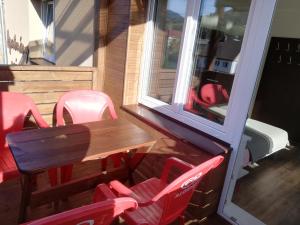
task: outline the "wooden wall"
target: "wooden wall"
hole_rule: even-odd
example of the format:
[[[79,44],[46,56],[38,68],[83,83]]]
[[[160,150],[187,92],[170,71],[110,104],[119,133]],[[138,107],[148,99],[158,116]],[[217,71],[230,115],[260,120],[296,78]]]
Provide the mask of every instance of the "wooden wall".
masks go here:
[[[147,9],[147,1],[140,2],[135,0],[131,0],[130,7],[130,24],[128,32],[128,39],[127,52],[126,59],[127,57],[125,74],[124,91],[123,104],[126,105],[132,104],[136,104],[137,102],[138,91],[141,67],[141,61],[143,52],[144,42],[144,37]]]
[[[45,120],[50,124],[52,124],[52,117],[55,104],[62,94],[68,91],[76,89],[96,89],[97,77],[96,69],[88,67],[59,67],[21,66],[4,66],[0,68],[0,91],[7,91],[24,93],[32,98]]]
[[[140,73],[140,67],[143,48],[145,23],[147,10],[146,11],[147,0],[124,0],[120,1],[114,0],[103,0],[96,5],[97,9],[96,38],[96,64],[98,68],[99,77],[103,82],[103,87],[98,89],[107,93],[112,99],[118,112],[121,105],[133,104],[137,103],[138,88]]]
[[[97,65],[98,73],[98,85],[97,89],[99,90],[103,90],[103,85],[105,77],[105,61],[106,57],[105,56],[107,39],[106,41],[107,33],[108,11],[108,0],[102,0],[100,1],[95,1],[95,44],[94,61],[94,65]]]
[[[119,108],[123,103],[123,95],[124,79],[126,59],[127,41],[129,21],[129,16],[130,0],[109,0],[107,3],[107,11],[108,15],[107,28],[107,34],[105,38],[106,45],[105,56],[105,72],[103,86],[103,91],[107,93],[112,99],[115,105],[115,107],[119,112]]]

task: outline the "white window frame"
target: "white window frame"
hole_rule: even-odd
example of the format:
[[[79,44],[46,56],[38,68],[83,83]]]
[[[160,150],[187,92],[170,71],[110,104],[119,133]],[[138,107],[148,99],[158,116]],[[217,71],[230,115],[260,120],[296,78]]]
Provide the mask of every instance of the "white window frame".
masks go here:
[[[183,30],[184,35],[183,35],[180,48],[184,50],[180,52],[178,62],[184,62],[179,64],[175,81],[175,86],[171,105],[158,100],[147,95],[147,88],[149,84],[150,69],[151,63],[149,59],[151,56],[154,30],[155,26],[154,21],[155,5],[155,1],[149,1],[149,10],[147,19],[145,41],[144,43],[148,43],[145,47],[142,59],[142,73],[140,83],[141,83],[139,93],[139,102],[151,108],[154,108],[158,111],[196,128],[202,127],[204,132],[210,134],[214,133],[214,136],[222,140],[227,140],[225,136],[225,131],[223,126],[207,119],[182,110],[180,106],[186,98],[187,91],[175,91],[178,90],[185,90],[181,88],[182,83],[178,80],[183,79],[177,74],[185,74],[181,71],[187,71],[190,75],[192,60],[192,53],[194,49],[194,44],[196,36],[198,17],[202,0],[189,0],[187,7],[184,27]],[[184,86],[188,87],[188,78]]]
[[[248,41],[250,34],[249,30],[253,29],[253,21],[254,23],[253,14],[257,14],[255,11],[259,10],[255,7],[259,4],[257,0],[252,0],[243,41],[241,49],[239,62],[237,67],[229,101],[227,113],[223,125],[216,123],[205,118],[183,110],[183,105],[187,96],[187,91],[189,83],[189,79],[186,79],[185,75],[190,74],[192,66],[193,60],[191,59],[197,30],[198,15],[201,4],[201,0],[189,0],[184,28],[181,46],[182,51],[179,56],[177,71],[177,76],[171,105],[158,100],[147,95],[147,90],[149,83],[151,60],[150,61],[153,43],[154,26],[155,0],[149,2],[149,11],[147,19],[145,37],[144,43],[146,43],[142,59],[142,72],[140,81],[139,100],[140,103],[146,106],[154,109],[175,119],[228,143],[232,143],[235,138],[235,134],[234,130],[237,124],[243,120],[237,120],[240,116],[239,106],[235,106],[245,103],[243,95],[237,93],[244,93],[239,87],[242,79],[251,80],[255,80],[258,70],[246,69],[244,62],[251,60],[258,61],[246,52],[249,51],[253,52],[253,47],[249,48]],[[242,115],[242,118],[246,117],[247,113]],[[262,53],[259,52],[258,58],[260,58]],[[186,70],[186,73],[181,72]]]
[[[239,148],[250,105],[260,71],[268,38],[273,15],[277,0],[252,0],[241,50],[240,57],[233,84],[226,117],[223,125],[217,124],[204,118],[198,117],[198,121],[192,119],[194,115],[187,117],[179,112],[178,107],[168,105],[146,95],[146,91],[148,86],[147,77],[149,76],[150,66],[149,56],[152,50],[152,46],[154,26],[153,20],[151,20],[151,14],[153,16],[154,1],[149,1],[149,13],[146,26],[145,39],[145,47],[141,66],[142,70],[140,82],[139,98],[139,102],[158,111],[198,129],[230,144],[232,151],[223,188],[219,206],[218,213],[232,223],[244,225],[250,224],[257,225],[262,223],[254,217],[240,208],[231,201],[232,192],[236,180],[237,168],[240,166],[235,166],[241,151],[244,151],[243,147]],[[176,103],[181,102],[177,99],[185,99],[184,93],[181,91],[173,98]],[[177,82],[176,88],[181,87]],[[181,84],[184,87],[179,90],[183,90],[185,85]]]

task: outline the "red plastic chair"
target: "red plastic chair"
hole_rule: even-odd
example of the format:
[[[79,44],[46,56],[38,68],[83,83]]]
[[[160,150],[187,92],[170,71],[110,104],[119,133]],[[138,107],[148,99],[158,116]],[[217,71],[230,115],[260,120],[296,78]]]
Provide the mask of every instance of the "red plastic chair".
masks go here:
[[[19,93],[5,92],[0,92],[0,155],[0,183],[13,178],[18,177],[19,173],[12,155],[9,149],[5,138],[8,133],[13,132],[19,131],[23,129],[26,116],[32,114],[38,126],[43,128],[48,127],[48,124],[44,121],[33,102],[29,97]]]
[[[128,209],[136,209],[138,205],[134,199],[128,197],[116,198],[106,185],[101,184],[96,188],[96,193],[94,197],[95,203],[78,208],[73,209],[68,211],[51,216],[27,223],[26,225],[86,225],[110,225],[114,218],[118,216]],[[99,195],[103,195],[104,192],[106,200],[102,201],[102,197]]]
[[[226,103],[229,101],[229,95],[227,91],[222,85],[218,84],[216,84],[208,83],[203,86],[199,92],[199,94],[193,89],[190,90],[188,94],[188,99],[186,104],[185,105],[185,109],[192,112],[196,112],[196,111],[193,107],[194,103],[198,104],[204,108],[207,108],[217,104],[221,104]]]
[[[118,181],[112,181],[110,184],[110,188],[120,196],[127,196],[136,199],[139,205],[138,209],[133,211],[128,211],[122,216],[128,224],[140,224],[157,225],[170,224],[178,218],[180,219],[181,224],[184,224],[184,218],[183,214],[191,198],[194,191],[198,185],[202,177],[211,170],[217,167],[224,159],[222,156],[217,156],[195,167],[194,166],[176,158],[172,157],[167,160],[160,179],[156,178],[151,178],[130,188],[130,189],[125,186]],[[168,179],[173,169],[181,170],[180,171],[185,172],[168,185]]]
[[[73,124],[77,124],[82,123],[102,120],[103,113],[108,107],[109,113],[112,119],[117,119],[117,115],[115,111],[114,106],[110,98],[105,94],[101,92],[90,90],[74,90],[76,91],[71,91],[63,95],[59,100],[56,107],[56,122],[57,126],[65,126],[64,116],[63,118],[65,108],[72,118]],[[72,176],[72,165],[68,165],[61,168],[61,183],[64,183],[70,181]],[[57,169],[49,169],[50,182],[52,186],[57,185]],[[120,166],[121,162],[121,155],[117,154],[110,157],[114,162],[114,166],[116,167]],[[106,170],[106,159],[102,161],[102,170]]]

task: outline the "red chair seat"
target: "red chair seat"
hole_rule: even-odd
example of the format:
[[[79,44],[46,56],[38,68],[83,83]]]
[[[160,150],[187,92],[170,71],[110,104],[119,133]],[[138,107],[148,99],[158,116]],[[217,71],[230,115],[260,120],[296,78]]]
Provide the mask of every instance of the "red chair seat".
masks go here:
[[[0,153],[0,183],[5,181],[11,179],[15,178],[19,176],[19,173],[13,157],[9,149],[10,148],[4,148]]]
[[[147,224],[152,225],[159,224],[159,222],[163,212],[163,208],[162,206],[163,202],[164,201],[160,200],[156,202],[147,207],[139,207],[134,211],[130,212],[130,211],[125,212],[123,216],[124,219],[130,224],[135,223],[135,222],[140,220],[141,223],[147,222]],[[139,202],[147,202],[149,201],[160,192],[168,185],[160,180],[161,179],[155,178],[151,178],[130,188],[134,194],[134,199],[135,199]],[[145,220],[146,221],[141,221],[142,220],[140,219]]]

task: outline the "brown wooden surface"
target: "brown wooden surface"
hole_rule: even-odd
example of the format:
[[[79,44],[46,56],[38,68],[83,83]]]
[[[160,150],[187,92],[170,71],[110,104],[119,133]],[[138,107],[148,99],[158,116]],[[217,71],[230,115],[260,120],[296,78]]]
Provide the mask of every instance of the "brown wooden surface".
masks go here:
[[[99,158],[103,158],[111,154],[122,152],[144,146],[150,146],[156,141],[153,137],[143,130],[128,121],[119,119],[120,120],[107,120],[103,121],[59,127],[32,130],[8,134],[7,140],[12,152],[18,167],[21,172],[30,174],[42,171],[47,169],[70,164]]]
[[[259,167],[251,168],[245,168],[250,171],[250,173],[238,180],[233,197],[233,202],[266,224],[271,225],[296,225],[300,224],[300,208],[299,204],[300,198],[300,147],[295,147],[294,149],[288,150],[284,149],[268,157],[263,159],[258,162]]]
[[[24,93],[32,97],[34,102],[37,106],[44,119],[52,126],[54,106],[58,100],[65,92],[76,89],[96,89],[97,83],[97,69],[90,67],[65,67],[47,66],[49,67],[41,66],[0,66],[0,91],[7,91]]]
[[[96,188],[97,185],[101,183],[107,183],[114,179],[117,179],[121,181],[125,180],[126,181],[128,177],[128,171],[126,167],[116,168],[112,169],[106,174],[102,172],[98,172],[94,174],[80,178],[71,180],[71,181],[64,184],[61,184],[55,187],[56,188],[51,187],[36,191],[31,194],[30,202],[30,206],[35,207],[45,204],[57,201],[68,198],[70,196],[90,190]]]
[[[203,150],[215,155],[222,154],[231,150],[229,144],[220,141],[214,138],[209,136],[198,130],[159,113],[141,105],[135,105],[130,105],[122,106],[122,108],[125,112],[130,114],[136,117],[145,123],[149,124],[162,132],[166,133],[173,136],[178,139],[188,142],[198,147]]]
[[[144,43],[144,35],[146,24],[147,5],[147,1],[142,1],[130,0],[130,19],[129,21],[130,25],[128,31],[127,53],[126,58],[126,67],[124,85],[124,92],[123,103],[124,105],[133,104],[137,104],[138,89],[139,85],[141,61],[143,53]]]
[[[20,198],[21,186],[18,178],[4,183],[0,184],[0,221],[5,221],[4,225],[17,225],[18,209]],[[74,195],[68,198],[68,201],[60,201],[57,208],[52,204],[47,204],[36,207],[32,206],[33,207],[28,208],[28,221],[30,221],[74,208],[83,206],[92,202],[92,198],[94,190],[89,191]],[[100,165],[98,161],[91,161],[79,164],[75,164],[73,173],[74,179],[99,171]],[[200,221],[191,222],[191,220],[187,220],[187,225],[230,225],[220,217],[216,215],[211,216]],[[48,178],[46,173],[38,174],[38,189],[43,189],[49,186],[48,182]]]
[[[107,26],[106,43],[105,58],[105,75],[104,80],[103,91],[109,95],[112,99],[118,114],[119,108],[123,102],[123,98],[124,78],[126,58],[127,45],[127,41],[129,21],[129,16],[130,0],[108,0],[107,3]]]
[[[101,91],[103,88],[105,77],[105,66],[106,56],[105,58],[107,39],[107,34],[108,12],[108,0],[103,0],[99,1],[95,1],[95,37],[94,35],[95,41],[94,63],[97,67],[98,71],[98,78],[97,85],[96,89]]]

